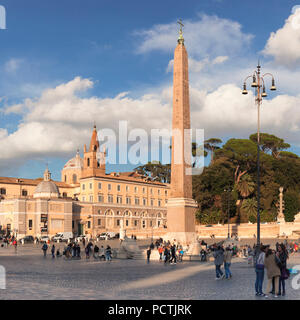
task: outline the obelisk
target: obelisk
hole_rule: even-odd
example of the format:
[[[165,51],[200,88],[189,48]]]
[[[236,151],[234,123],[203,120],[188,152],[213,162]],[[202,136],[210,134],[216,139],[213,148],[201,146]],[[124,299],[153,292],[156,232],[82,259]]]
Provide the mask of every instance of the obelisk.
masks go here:
[[[168,232],[166,238],[173,241],[179,242],[184,245],[193,243],[196,239],[195,226],[195,213],[197,205],[192,197],[191,152],[191,139],[189,134],[190,124],[189,84],[188,71],[188,57],[184,42],[182,31],[183,24],[179,20],[180,29],[177,47],[175,49],[174,56],[173,79],[173,108],[172,131],[172,150],[171,173],[171,193],[167,205],[167,228]]]

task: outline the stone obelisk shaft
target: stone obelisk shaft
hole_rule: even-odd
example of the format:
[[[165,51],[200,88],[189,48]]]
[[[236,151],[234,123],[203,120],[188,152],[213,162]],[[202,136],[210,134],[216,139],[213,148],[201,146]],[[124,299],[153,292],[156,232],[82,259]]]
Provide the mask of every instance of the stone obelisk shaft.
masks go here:
[[[173,131],[172,142],[171,184],[171,192],[167,207],[167,224],[168,232],[166,237],[172,241],[175,239],[182,244],[193,243],[195,240],[195,209],[197,206],[195,202],[192,198],[192,193],[191,156],[191,139],[189,133],[185,131],[190,129],[190,115],[189,92],[188,65],[188,57],[183,38],[181,33],[179,38],[177,47],[175,48],[174,57],[173,94],[173,119],[172,127]]]

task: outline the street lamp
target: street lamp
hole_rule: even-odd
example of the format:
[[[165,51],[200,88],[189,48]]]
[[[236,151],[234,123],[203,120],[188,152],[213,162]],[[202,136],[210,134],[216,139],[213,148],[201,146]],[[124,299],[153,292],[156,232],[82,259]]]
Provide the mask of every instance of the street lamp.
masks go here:
[[[255,89],[256,94],[255,101],[257,105],[258,114],[257,123],[257,245],[260,246],[260,145],[259,147],[260,139],[260,107],[263,98],[267,97],[267,93],[266,93],[264,77],[267,76],[271,76],[272,80],[272,84],[270,88],[271,91],[275,91],[276,89],[274,77],[271,73],[266,73],[261,76],[260,71],[261,66],[258,61],[257,69],[252,73],[254,74],[249,76],[244,80],[242,94],[246,95],[248,92],[246,86],[246,81],[250,78],[252,78],[252,82],[251,86]]]
[[[230,207],[229,203],[230,193],[232,190],[229,186],[227,189],[223,189],[225,190],[223,191],[227,193],[227,216],[228,222],[227,220],[228,226],[228,234],[227,238],[230,239]]]

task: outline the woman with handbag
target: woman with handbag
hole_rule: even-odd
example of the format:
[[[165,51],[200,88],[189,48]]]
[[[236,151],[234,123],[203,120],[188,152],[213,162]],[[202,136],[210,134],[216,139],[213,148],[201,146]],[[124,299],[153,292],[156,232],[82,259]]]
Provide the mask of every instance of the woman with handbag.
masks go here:
[[[285,246],[283,245],[285,244],[280,244],[278,248],[277,257],[279,258],[281,265],[281,269],[280,267],[281,274],[279,282],[279,290],[278,295],[286,296],[285,295],[285,279],[286,281],[289,277],[289,272],[287,268],[288,251],[287,251]]]
[[[267,249],[264,262],[266,270],[267,270],[267,276],[268,280],[266,292],[270,292],[270,288],[272,283],[272,278],[274,278],[275,286],[275,293],[274,297],[276,298],[278,297],[279,287],[279,281],[281,274],[280,267],[277,265],[280,264],[280,261],[273,250],[269,249]],[[269,296],[265,295],[266,299]]]

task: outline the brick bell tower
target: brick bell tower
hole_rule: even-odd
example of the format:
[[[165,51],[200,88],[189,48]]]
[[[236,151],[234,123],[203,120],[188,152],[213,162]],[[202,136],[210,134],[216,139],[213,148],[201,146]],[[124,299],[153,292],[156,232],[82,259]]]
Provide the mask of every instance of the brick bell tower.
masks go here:
[[[184,42],[182,31],[183,24],[179,20],[180,27],[178,43],[174,53],[173,82],[173,98],[172,137],[172,151],[171,174],[171,192],[167,207],[167,228],[168,232],[166,238],[172,242],[176,239],[176,241],[182,244],[191,244],[196,241],[195,224],[195,213],[197,206],[196,202],[193,200],[192,195],[191,155],[191,141],[190,136],[184,133],[186,129],[190,129],[190,115],[189,92],[188,63],[188,57]]]
[[[97,136],[96,124],[94,126],[90,143],[89,149],[88,152],[85,144],[84,147],[84,154],[83,165],[82,178],[86,177],[90,177],[101,176],[105,175],[105,152],[100,152],[99,146],[99,142]]]

